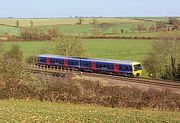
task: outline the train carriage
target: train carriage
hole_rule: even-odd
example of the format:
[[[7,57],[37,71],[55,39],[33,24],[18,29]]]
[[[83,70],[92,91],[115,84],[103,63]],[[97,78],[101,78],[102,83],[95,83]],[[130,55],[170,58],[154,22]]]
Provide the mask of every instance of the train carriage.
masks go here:
[[[62,56],[54,55],[43,54],[38,56],[38,60],[39,64],[41,64],[51,66],[64,67],[73,68],[77,68],[83,71],[99,72],[103,73],[120,75],[127,76],[140,76],[142,73],[142,67],[140,63],[132,61],[122,60],[103,59],[97,58],[90,58],[72,57],[66,57]]]

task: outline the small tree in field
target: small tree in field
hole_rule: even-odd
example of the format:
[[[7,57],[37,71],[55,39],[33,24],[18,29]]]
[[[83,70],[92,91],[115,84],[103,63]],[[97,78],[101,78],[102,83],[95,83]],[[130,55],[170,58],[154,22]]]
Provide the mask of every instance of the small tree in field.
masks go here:
[[[72,36],[68,36],[60,35],[62,36],[53,39],[53,43],[52,46],[54,47],[52,47],[55,54],[66,56],[85,56],[86,53],[85,48],[83,42],[83,40],[78,37]]]
[[[33,28],[33,23],[34,25],[33,21],[30,21],[31,28],[32,26]]]
[[[165,22],[160,21],[156,23],[157,29],[157,30],[161,30],[166,28],[166,26]]]
[[[81,25],[84,20],[82,20],[84,19],[80,17],[79,19],[78,17],[78,23],[77,24]]]
[[[179,20],[176,18],[169,18],[169,25],[170,23],[173,27],[173,30],[180,30],[180,20]]]
[[[176,76],[178,72],[178,64],[180,64],[180,55],[179,51],[180,47],[179,34],[178,32],[164,32],[166,33],[162,33],[159,37],[160,40],[153,43],[150,51],[147,55],[144,60],[144,65],[147,71],[151,74],[153,74],[154,77],[166,79],[177,79]]]
[[[17,19],[16,23],[16,27],[19,27],[19,21]]]
[[[7,51],[4,55],[7,59],[11,58],[9,59],[14,59],[21,62],[23,59],[23,55],[22,51],[21,51],[19,46],[17,45],[12,45],[11,49],[9,50],[11,51]]]

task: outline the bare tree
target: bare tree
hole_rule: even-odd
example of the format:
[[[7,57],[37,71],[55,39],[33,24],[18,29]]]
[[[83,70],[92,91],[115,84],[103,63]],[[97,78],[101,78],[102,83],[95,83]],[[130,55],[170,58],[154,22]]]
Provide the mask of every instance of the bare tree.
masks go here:
[[[34,25],[33,21],[30,21],[31,28],[32,26],[33,28],[33,23]]]
[[[19,27],[19,21],[17,19],[16,23],[16,27]]]
[[[178,20],[175,18],[169,18],[169,25],[170,23],[173,27],[173,30],[180,30],[180,20]]]
[[[80,17],[79,19],[78,17],[78,23],[77,24],[81,25],[84,20],[82,20],[84,19]]]
[[[157,30],[161,30],[166,29],[166,24],[164,22],[160,21],[156,23],[157,29]]]
[[[145,27],[143,24],[137,24],[134,28],[135,30],[139,30],[139,32],[140,32],[147,29]]]
[[[159,37],[160,40],[153,43],[150,51],[147,55],[144,60],[144,65],[147,71],[151,74],[153,74],[154,77],[166,79],[174,79],[175,75],[177,71],[178,65],[180,62],[180,52],[179,54],[180,44],[179,37],[180,37],[178,32],[163,32]]]
[[[67,56],[84,56],[86,55],[86,51],[83,43],[83,40],[78,37],[73,36],[69,36],[61,35],[62,36],[53,39],[52,44],[52,48],[55,54]]]

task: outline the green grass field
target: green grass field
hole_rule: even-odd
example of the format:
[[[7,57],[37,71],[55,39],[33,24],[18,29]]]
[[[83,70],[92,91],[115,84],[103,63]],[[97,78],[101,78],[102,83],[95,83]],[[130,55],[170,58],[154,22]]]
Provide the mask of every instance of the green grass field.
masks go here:
[[[79,34],[91,34],[94,27],[95,26],[89,23],[92,23],[93,18],[83,18],[83,20],[82,25],[78,25],[77,22],[78,22],[78,18],[54,18],[34,19],[25,19],[13,18],[15,19],[0,18],[0,30],[0,36],[4,36],[5,33],[8,33],[10,35],[14,35],[19,36],[20,34],[20,28],[14,27],[8,27],[11,26],[16,26],[16,22],[18,19],[19,23],[19,26],[22,27],[29,27],[31,26],[30,21],[34,22],[33,23],[33,28],[37,28],[45,30],[52,28],[58,28],[60,31],[68,33]],[[139,24],[141,24],[148,28],[151,26],[155,26],[157,24],[154,22],[147,22],[136,20],[133,18],[98,18],[95,20],[99,23],[109,23],[113,24],[103,33],[109,33],[113,34],[114,32],[119,33],[116,35],[123,36],[151,36],[151,34],[145,33],[143,33],[136,31],[136,33],[131,34],[132,32],[131,28],[132,29],[138,25]],[[120,34],[121,30],[124,30],[124,34]],[[1,24],[10,25],[8,26],[1,25]]]
[[[126,123],[131,122],[135,123],[144,122],[148,123],[153,122],[180,122],[180,112],[161,111],[141,110],[130,109],[112,108],[96,106],[88,105],[84,105],[65,103],[58,103],[34,101],[28,101],[20,100],[22,101],[8,100],[0,100],[0,122],[4,123],[7,122],[69,122],[73,123],[78,122],[87,122],[92,123],[97,122],[102,123],[100,122],[112,123],[119,122]]]
[[[143,59],[150,48],[153,41],[151,40],[126,40],[100,39],[86,39],[85,42],[85,46],[87,50],[87,53],[88,57],[102,58],[106,58],[124,60],[130,60],[137,61],[142,63]],[[37,55],[41,53],[51,53],[51,51],[45,52],[49,44],[49,42],[43,41],[31,41],[29,42],[5,42],[4,44],[5,50],[6,50],[10,49],[12,44],[14,44],[14,43],[20,46],[25,58],[26,56]],[[147,76],[147,72],[144,70],[143,76]]]
[[[0,25],[0,36],[4,36],[6,32],[7,33],[11,35],[19,35],[20,31],[20,29],[19,28],[6,26]]]
[[[148,51],[148,50],[150,47],[152,42],[155,42],[151,40],[126,40],[108,39],[85,39],[85,46],[87,50],[87,53],[89,57],[105,58],[118,59],[129,60],[133,60],[137,61],[142,62],[143,57],[145,56]],[[16,44],[20,46],[23,53],[25,57],[35,54],[37,54],[42,53],[43,49],[47,48],[49,44],[49,42],[45,41],[30,41],[28,42],[5,42],[3,43],[6,50],[10,49],[10,48],[12,44]]]

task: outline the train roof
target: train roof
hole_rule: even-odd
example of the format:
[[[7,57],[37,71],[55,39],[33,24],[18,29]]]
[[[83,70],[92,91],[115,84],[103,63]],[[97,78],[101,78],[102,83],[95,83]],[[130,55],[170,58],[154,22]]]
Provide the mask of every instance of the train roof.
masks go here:
[[[52,55],[50,54],[42,54],[37,57],[43,57],[48,58],[46,57],[54,58],[58,58],[56,59],[61,58],[76,59],[80,59],[84,61],[90,61],[99,62],[108,63],[123,64],[133,65],[136,64],[141,64],[138,62],[126,60],[119,60],[109,59],[95,58],[85,58],[81,57],[67,56]]]
[[[109,63],[122,64],[134,65],[135,64],[141,64],[139,63],[134,61],[124,60],[120,60],[108,59],[94,58],[91,58],[87,59],[82,59],[85,61],[94,61],[98,62]]]
[[[43,57],[48,58],[46,57],[55,58],[65,58],[62,56],[57,55],[45,54],[40,54],[42,55],[38,55],[38,57]]]

